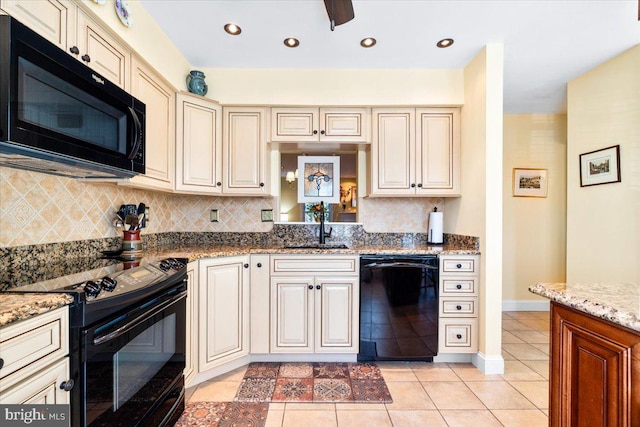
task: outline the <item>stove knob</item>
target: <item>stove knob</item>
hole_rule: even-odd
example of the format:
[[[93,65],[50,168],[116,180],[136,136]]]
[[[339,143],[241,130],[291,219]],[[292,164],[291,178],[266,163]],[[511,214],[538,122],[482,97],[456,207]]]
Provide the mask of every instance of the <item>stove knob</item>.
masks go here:
[[[87,281],[84,286],[84,290],[86,295],[90,297],[96,297],[100,292],[102,288],[100,284],[92,281]]]
[[[117,285],[117,281],[114,279],[110,277],[106,276],[106,277],[102,278],[101,283],[102,288],[107,291],[112,292],[115,288]]]
[[[161,261],[159,266],[162,271],[166,271],[172,268],[170,261],[166,260],[166,259]]]

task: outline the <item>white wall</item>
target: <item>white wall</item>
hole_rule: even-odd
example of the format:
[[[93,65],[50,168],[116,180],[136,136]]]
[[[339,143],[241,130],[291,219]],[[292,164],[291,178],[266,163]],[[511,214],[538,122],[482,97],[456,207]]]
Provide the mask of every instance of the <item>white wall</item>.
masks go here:
[[[573,282],[630,281],[640,282],[640,44],[572,81],[568,85],[567,206],[567,281]],[[581,187],[578,167],[580,154],[608,147],[620,144],[621,183]]]
[[[445,232],[470,235],[480,237],[481,262],[480,281],[480,312],[485,314],[479,318],[480,327],[479,342],[480,356],[473,361],[486,373],[499,373],[504,371],[504,363],[501,354],[502,253],[502,197],[503,69],[503,46],[499,44],[489,44],[464,69],[465,104],[462,109],[461,150],[462,175],[461,186],[462,198],[445,200]]]
[[[565,282],[566,216],[566,139],[566,115],[528,114],[504,115],[503,223],[503,307],[510,309],[540,309],[548,307],[548,300],[530,293],[528,287],[539,282]],[[538,168],[547,169],[548,179],[548,193],[546,198],[513,197],[513,168]]]

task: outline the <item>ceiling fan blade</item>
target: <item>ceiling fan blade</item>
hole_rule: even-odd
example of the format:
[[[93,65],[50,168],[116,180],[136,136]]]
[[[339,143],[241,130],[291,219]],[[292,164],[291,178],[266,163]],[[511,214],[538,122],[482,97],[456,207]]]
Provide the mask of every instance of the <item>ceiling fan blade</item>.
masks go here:
[[[334,21],[335,26],[343,24],[353,19],[355,15],[354,14],[353,6],[351,0],[324,0],[325,5],[328,15],[330,21]]]

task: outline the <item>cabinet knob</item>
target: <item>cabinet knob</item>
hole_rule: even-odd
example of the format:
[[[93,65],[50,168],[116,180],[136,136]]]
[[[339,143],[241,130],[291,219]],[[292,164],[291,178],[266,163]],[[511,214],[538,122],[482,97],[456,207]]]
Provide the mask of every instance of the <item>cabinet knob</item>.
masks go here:
[[[257,267],[260,268],[262,267],[262,263],[257,263]]]
[[[461,310],[463,308],[459,305],[457,305],[456,308],[457,310]]]
[[[84,62],[89,63],[91,60],[90,56],[88,54],[84,54],[81,58]]]
[[[216,186],[221,186],[222,185],[221,182],[216,182]]]
[[[457,334],[456,337],[458,339],[462,339],[462,335],[461,334]]]
[[[317,285],[316,288],[318,290],[322,289],[321,288],[321,285]]]
[[[262,181],[259,185],[260,187],[264,187],[265,185]]]
[[[248,268],[249,266],[248,262],[247,264],[246,262],[244,265],[244,268]]]
[[[72,379],[68,379],[70,380],[65,381],[60,384],[60,389],[61,389],[68,392],[71,391],[74,386],[74,380]]]
[[[0,368],[1,370],[4,365],[4,361],[1,357],[0,360]]]
[[[313,134],[316,135],[318,134],[318,131],[317,130],[313,130]]]
[[[422,186],[422,183],[419,183],[417,186],[420,188],[422,188],[423,184]]]
[[[457,268],[459,269],[462,268],[462,264],[457,264],[456,267]]]
[[[308,285],[308,287],[311,291],[313,289],[313,285]]]
[[[320,133],[323,135],[325,135],[325,130],[322,130]]]
[[[410,188],[415,188],[416,186],[415,182],[414,184],[413,182],[410,186],[412,187]]]
[[[460,290],[462,287],[462,285],[461,284],[457,284],[456,287],[456,289]]]
[[[72,46],[69,50],[71,53],[76,55],[80,52],[78,47],[76,46]]]

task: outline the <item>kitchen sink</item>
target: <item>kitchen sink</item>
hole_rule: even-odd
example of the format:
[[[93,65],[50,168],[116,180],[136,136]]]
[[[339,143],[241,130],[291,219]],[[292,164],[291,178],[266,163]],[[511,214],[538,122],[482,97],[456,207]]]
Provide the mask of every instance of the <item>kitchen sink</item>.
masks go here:
[[[343,244],[339,244],[327,243],[323,244],[317,243],[311,243],[309,244],[305,244],[287,245],[283,248],[288,249],[325,249],[329,250],[336,249],[349,249],[348,245]]]

